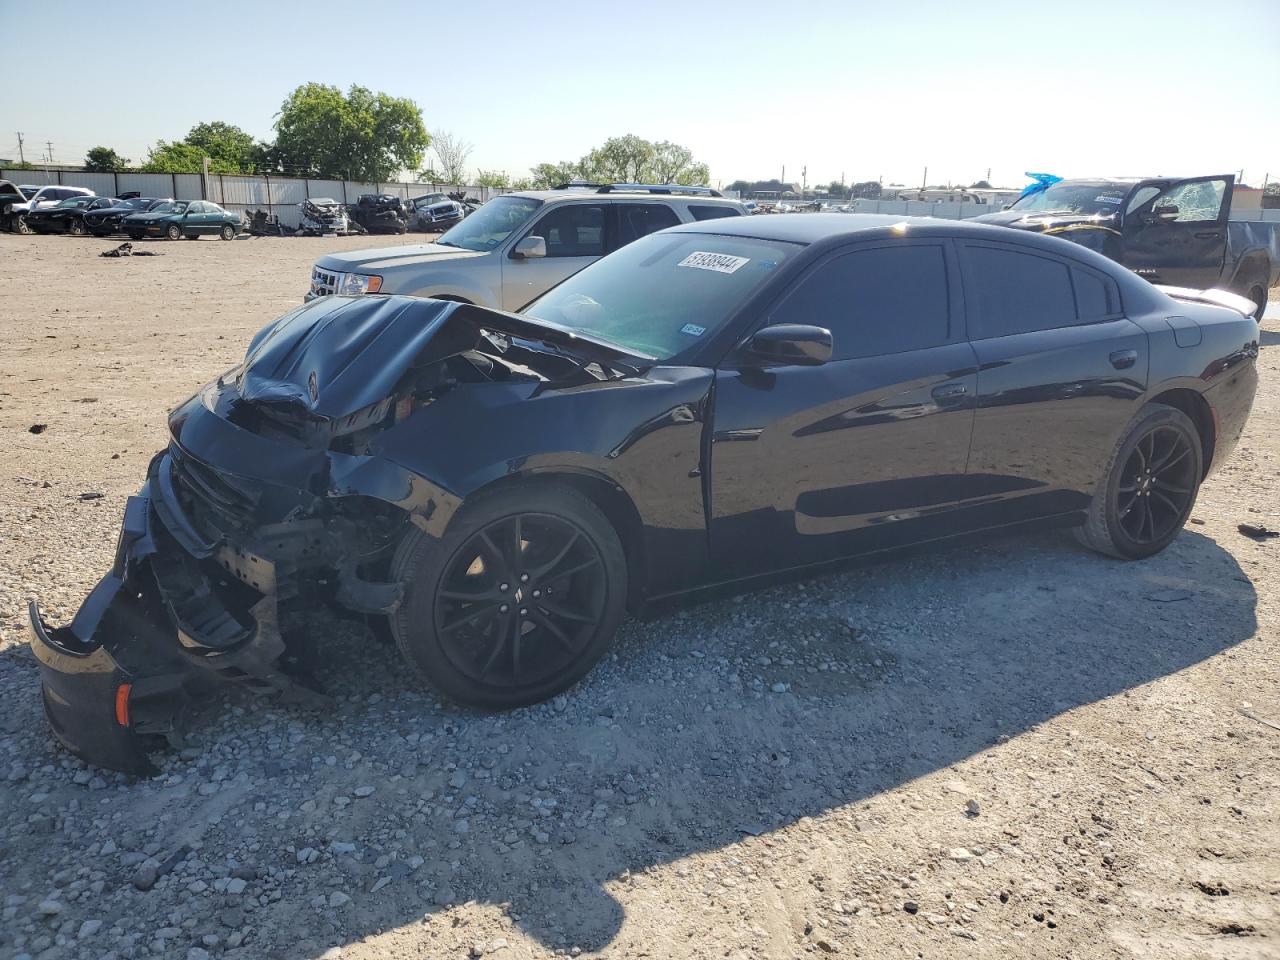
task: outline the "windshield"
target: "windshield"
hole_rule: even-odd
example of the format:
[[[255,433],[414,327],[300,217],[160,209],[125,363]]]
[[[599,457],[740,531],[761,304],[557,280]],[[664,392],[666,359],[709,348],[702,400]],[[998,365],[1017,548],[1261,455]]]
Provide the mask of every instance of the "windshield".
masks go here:
[[[489,251],[500,245],[515,231],[525,224],[542,202],[537,199],[513,196],[502,196],[494,199],[485,204],[477,211],[443,234],[436,243],[476,251]]]
[[[673,359],[715,335],[746,300],[788,258],[800,250],[801,245],[733,236],[660,232],[644,237],[585,268],[526,307],[526,314],[663,361]]]
[[[122,206],[132,209],[140,209],[144,210],[157,201],[146,198],[134,198],[122,202]]]
[[[150,209],[148,212],[162,214],[177,214],[184,213],[187,209],[188,203],[184,201],[173,202],[169,201],[160,204]]]
[[[1118,213],[1124,198],[1131,188],[1127,185],[1111,185],[1085,184],[1064,182],[1055,184],[1045,190],[1019,199],[1009,208],[1030,212],[1066,212],[1091,215]]]
[[[90,203],[92,203],[94,198],[88,197],[74,197],[61,201],[57,206],[60,208],[72,208],[86,206]]]

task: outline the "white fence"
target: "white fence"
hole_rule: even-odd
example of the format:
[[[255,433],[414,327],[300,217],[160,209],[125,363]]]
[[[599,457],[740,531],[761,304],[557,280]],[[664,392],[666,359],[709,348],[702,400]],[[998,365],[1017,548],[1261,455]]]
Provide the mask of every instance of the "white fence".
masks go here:
[[[236,213],[262,209],[289,227],[297,226],[300,219],[299,205],[307,198],[326,198],[353,204],[361,194],[390,194],[405,200],[435,192],[460,193],[483,201],[509,191],[474,185],[438,184],[411,182],[370,183],[261,176],[209,175],[207,179],[199,174],[96,173],[72,170],[0,169],[0,177],[20,184],[56,184],[88,188],[99,196],[118,196],[124,192],[137,191],[141,196],[168,197],[184,200],[208,199]]]

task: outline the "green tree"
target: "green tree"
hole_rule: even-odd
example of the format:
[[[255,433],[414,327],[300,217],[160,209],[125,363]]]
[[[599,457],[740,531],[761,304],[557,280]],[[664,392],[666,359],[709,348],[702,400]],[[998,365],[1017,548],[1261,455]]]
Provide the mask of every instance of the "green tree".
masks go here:
[[[478,169],[473,180],[475,185],[494,188],[508,188],[511,182],[510,178],[506,173],[501,171]]]
[[[629,133],[624,136],[611,138],[576,162],[541,163],[531,169],[532,180],[537,186],[547,187],[577,179],[608,182],[675,183],[686,185],[705,184],[709,181],[709,168],[704,164],[695,162],[690,149],[667,141],[654,143]]]
[[[189,132],[183,142],[199,149],[220,165],[232,167],[238,172],[254,172],[259,149],[252,136],[240,128],[222,121],[198,123]]]
[[[579,164],[571,161],[563,161],[557,164],[545,163],[538,164],[531,169],[531,179],[535,187],[539,189],[549,189],[563,183],[569,182],[575,179],[583,179]]]
[[[433,167],[427,167],[417,173],[416,178],[418,182],[435,183],[445,183],[443,175]]]
[[[374,182],[391,181],[402,169],[419,170],[425,151],[431,140],[424,125],[421,110],[412,99],[395,97],[354,85],[344,94],[338,87],[311,82],[297,87],[282,104],[276,123],[277,138],[268,160],[275,169],[321,177]]]
[[[149,151],[148,159],[140,170],[149,173],[201,173],[203,161],[208,155],[199,148],[184,142],[168,142],[160,140]],[[211,159],[210,170],[216,173],[238,173],[239,169]]]
[[[98,146],[87,151],[84,169],[89,172],[117,172],[126,169],[129,163],[128,159],[119,155],[113,149],[103,146]]]
[[[630,134],[620,137],[610,138],[601,146],[593,150],[580,163],[588,178],[609,182],[643,182],[644,173],[652,170],[656,154],[654,144],[635,135]]]

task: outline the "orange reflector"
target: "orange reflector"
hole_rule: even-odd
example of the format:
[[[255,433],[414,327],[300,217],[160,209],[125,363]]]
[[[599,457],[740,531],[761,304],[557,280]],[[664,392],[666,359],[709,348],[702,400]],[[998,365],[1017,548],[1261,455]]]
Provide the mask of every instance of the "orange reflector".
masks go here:
[[[122,684],[117,688],[115,700],[115,716],[118,724],[124,727],[129,727],[129,706],[128,701],[131,690],[131,684]]]

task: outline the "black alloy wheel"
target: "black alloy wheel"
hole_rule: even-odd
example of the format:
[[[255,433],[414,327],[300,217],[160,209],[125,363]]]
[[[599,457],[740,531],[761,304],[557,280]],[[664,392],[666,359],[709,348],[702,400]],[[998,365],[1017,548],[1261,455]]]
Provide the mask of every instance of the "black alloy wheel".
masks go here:
[[[69,221],[67,231],[71,236],[84,236],[86,232],[84,221],[80,219],[73,219]]]
[[[1125,559],[1141,559],[1160,552],[1178,535],[1193,510],[1203,472],[1203,452],[1199,433],[1190,418],[1180,410],[1160,404],[1150,404],[1142,409],[1116,447],[1078,536],[1085,544],[1101,552]]]
[[[463,510],[439,541],[413,529],[392,562],[392,576],[405,583],[406,596],[390,625],[403,655],[427,681],[455,700],[492,708],[506,708],[545,700],[577,682],[606,652],[625,610],[627,564],[617,535],[595,505],[572,489],[526,483],[528,488],[491,494]]]
[[[1124,469],[1118,489],[1117,518],[1122,528],[1135,543],[1150,544],[1160,541],[1182,525],[1195,498],[1196,480],[1193,470],[1195,459],[1190,441],[1181,431],[1169,426],[1158,426],[1145,434],[1133,448]]]

